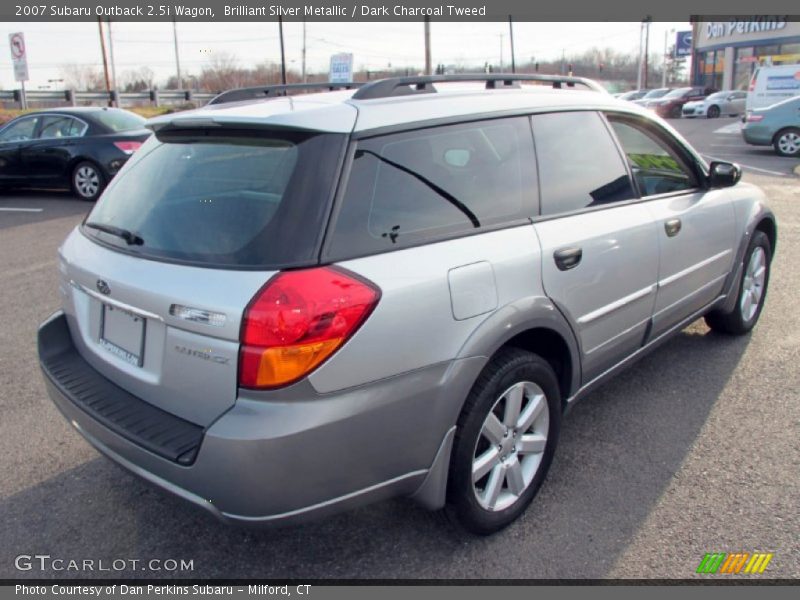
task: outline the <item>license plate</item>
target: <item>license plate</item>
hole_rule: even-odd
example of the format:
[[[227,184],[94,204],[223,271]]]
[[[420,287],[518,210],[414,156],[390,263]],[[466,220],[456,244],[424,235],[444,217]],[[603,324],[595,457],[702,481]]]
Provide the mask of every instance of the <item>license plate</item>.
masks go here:
[[[100,344],[108,351],[130,364],[141,367],[143,363],[143,355],[146,323],[146,319],[134,313],[113,306],[103,304],[100,332]]]

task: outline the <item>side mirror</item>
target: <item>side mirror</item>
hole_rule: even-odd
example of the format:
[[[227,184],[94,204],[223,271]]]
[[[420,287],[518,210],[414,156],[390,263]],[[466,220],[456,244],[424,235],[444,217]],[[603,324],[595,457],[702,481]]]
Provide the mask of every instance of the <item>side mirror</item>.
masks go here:
[[[718,161],[713,161],[710,165],[708,181],[711,188],[721,188],[730,187],[736,185],[741,178],[741,169],[737,164],[733,163]]]

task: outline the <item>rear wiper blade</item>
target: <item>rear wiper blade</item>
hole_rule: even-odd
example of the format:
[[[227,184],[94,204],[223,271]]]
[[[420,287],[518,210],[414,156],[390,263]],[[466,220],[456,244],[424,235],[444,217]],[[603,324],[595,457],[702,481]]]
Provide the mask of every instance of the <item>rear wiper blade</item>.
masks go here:
[[[110,225],[93,222],[88,222],[84,226],[91,228],[122,238],[128,245],[143,245],[144,241],[143,238],[129,230]]]

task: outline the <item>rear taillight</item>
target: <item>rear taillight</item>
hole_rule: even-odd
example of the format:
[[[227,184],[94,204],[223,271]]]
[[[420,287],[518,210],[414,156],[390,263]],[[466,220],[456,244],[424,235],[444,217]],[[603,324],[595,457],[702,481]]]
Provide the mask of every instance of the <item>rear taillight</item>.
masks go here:
[[[307,375],[329,357],[349,339],[371,313],[380,298],[380,290],[373,284],[359,278],[353,274],[333,267],[321,267],[305,270],[282,272],[271,279],[256,295],[245,310],[241,331],[241,344],[239,368],[239,386],[249,388],[275,388],[294,382]]]
[[[114,144],[118,149],[129,155],[141,147],[142,142],[136,141],[115,141]]]
[[[746,121],[749,122],[759,122],[763,120],[764,116],[762,115],[751,114],[747,116]]]

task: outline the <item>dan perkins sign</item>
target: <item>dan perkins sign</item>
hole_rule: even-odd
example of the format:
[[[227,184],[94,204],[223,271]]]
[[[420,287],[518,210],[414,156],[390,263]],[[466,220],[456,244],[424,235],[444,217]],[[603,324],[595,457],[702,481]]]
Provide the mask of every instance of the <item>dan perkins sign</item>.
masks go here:
[[[704,24],[706,37],[708,39],[742,36],[748,34],[767,33],[781,30],[786,28],[788,19],[786,16],[778,16],[774,17],[755,17],[751,20],[746,21],[740,20],[734,20],[726,22],[708,22]]]

